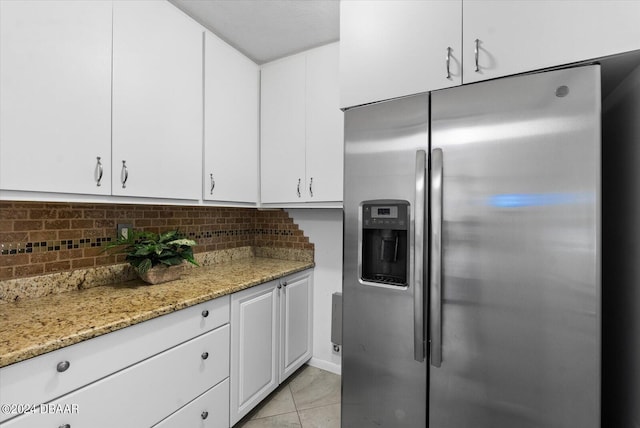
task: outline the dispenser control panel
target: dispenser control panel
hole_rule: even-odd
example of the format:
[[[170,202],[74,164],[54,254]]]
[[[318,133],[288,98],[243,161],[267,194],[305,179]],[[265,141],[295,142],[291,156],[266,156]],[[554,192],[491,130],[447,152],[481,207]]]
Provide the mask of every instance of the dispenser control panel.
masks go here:
[[[407,205],[377,205],[363,204],[363,228],[386,229],[407,230]]]

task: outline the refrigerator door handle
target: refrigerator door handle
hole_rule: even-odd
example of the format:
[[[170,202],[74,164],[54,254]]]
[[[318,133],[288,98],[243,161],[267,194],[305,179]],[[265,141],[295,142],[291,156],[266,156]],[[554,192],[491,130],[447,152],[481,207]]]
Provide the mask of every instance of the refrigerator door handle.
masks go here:
[[[430,194],[430,202],[431,208],[430,219],[431,225],[430,248],[430,317],[429,321],[430,331],[430,362],[433,367],[440,367],[442,362],[442,251],[441,242],[442,238],[443,180],[443,149],[437,148],[431,151]]]
[[[424,361],[425,357],[424,305],[424,284],[425,280],[424,273],[425,260],[424,255],[425,236],[424,232],[425,224],[425,203],[426,181],[426,153],[423,149],[416,152],[415,191],[415,211],[414,234],[414,287],[413,291],[414,307],[414,359],[420,362]]]

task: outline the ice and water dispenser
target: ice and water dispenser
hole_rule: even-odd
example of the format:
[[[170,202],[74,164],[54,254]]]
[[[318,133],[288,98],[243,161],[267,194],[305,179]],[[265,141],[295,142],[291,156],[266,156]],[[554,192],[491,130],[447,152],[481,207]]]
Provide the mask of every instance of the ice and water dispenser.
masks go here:
[[[408,281],[409,255],[409,242],[408,238],[409,222],[409,203],[405,201],[390,200],[364,201],[361,206],[362,211],[361,222],[361,280],[366,282],[391,286],[407,286]]]

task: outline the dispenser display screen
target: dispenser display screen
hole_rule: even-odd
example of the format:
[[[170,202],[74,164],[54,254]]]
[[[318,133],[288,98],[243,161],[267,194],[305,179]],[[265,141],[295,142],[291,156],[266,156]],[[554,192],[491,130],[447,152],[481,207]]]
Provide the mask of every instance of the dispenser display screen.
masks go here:
[[[389,206],[387,207],[373,207],[371,215],[372,218],[398,218],[398,206],[393,207]]]

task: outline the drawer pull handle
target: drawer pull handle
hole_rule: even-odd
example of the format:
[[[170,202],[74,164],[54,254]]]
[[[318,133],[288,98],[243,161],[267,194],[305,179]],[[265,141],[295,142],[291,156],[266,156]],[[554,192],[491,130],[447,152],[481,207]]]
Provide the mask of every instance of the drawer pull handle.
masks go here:
[[[206,420],[208,416],[208,412],[207,411],[203,411],[201,414],[201,418],[204,420],[205,418]]]
[[[57,370],[57,371],[61,373],[66,371],[70,366],[70,362],[68,361],[62,361],[58,363],[56,368]]]
[[[59,428],[71,428],[71,425],[69,424],[63,424],[65,425],[60,425]]]
[[[209,311],[205,309],[205,310],[202,311],[202,317],[206,317],[204,318],[208,317],[209,313]]]
[[[208,352],[204,352],[201,354],[201,358],[204,360],[205,360],[209,357],[209,353]]]

